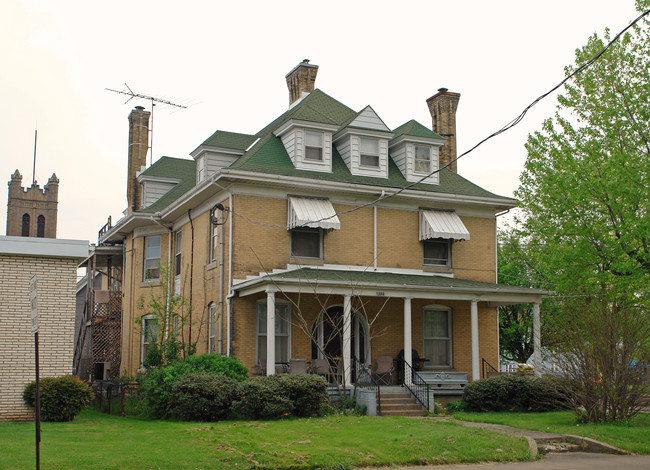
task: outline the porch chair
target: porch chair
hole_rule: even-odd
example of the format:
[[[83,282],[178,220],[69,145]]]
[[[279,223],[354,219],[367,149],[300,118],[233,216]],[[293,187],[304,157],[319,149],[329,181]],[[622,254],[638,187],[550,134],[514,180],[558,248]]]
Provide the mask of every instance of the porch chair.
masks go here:
[[[331,374],[329,361],[326,359],[312,359],[311,364],[311,369],[314,374],[322,376],[329,382],[329,379]]]
[[[304,359],[290,359],[289,364],[289,373],[292,374],[306,374],[307,372],[306,360]]]
[[[387,385],[393,385],[393,373],[394,369],[393,360],[392,356],[383,355],[385,356],[379,356],[376,361],[377,365],[374,373],[374,377],[377,383]]]

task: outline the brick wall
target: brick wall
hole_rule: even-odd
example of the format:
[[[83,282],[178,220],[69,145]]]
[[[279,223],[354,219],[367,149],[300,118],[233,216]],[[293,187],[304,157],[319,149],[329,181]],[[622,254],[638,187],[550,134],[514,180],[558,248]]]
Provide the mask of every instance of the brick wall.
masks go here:
[[[67,258],[58,258],[0,255],[0,290],[2,297],[0,304],[0,420],[24,420],[33,419],[33,409],[23,405],[22,395],[25,385],[35,379],[34,346],[34,336],[31,332],[29,287],[31,278],[35,273],[38,278],[38,294],[40,377],[60,376],[70,374],[72,367],[75,309],[76,267],[79,260]]]

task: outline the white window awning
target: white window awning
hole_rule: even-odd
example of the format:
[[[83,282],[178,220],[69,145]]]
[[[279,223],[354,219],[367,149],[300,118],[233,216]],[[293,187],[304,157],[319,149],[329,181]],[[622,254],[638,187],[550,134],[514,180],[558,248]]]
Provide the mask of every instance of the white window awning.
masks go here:
[[[459,240],[470,240],[470,233],[462,222],[460,218],[455,212],[450,211],[420,210],[420,223],[419,240],[425,240],[435,238],[439,238]]]
[[[302,197],[288,197],[288,222],[287,227],[289,230],[297,227],[304,227],[330,229],[340,230],[340,222],[332,205],[328,199],[322,199]]]

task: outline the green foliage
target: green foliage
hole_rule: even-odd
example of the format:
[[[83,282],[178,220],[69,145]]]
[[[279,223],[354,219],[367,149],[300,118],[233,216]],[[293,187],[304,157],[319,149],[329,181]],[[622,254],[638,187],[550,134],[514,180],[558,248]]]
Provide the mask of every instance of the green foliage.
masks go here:
[[[40,406],[41,420],[46,421],[59,422],[72,421],[77,414],[93,400],[94,395],[89,385],[81,381],[78,377],[69,375],[58,377],[46,377],[39,380],[40,398]],[[29,406],[35,407],[35,400],[36,382],[31,382],[25,388],[23,394],[23,401]]]
[[[196,356],[189,356],[184,360],[176,361],[165,367],[148,370],[142,382],[141,391],[145,413],[151,417],[165,417],[169,411],[172,395],[172,389],[176,381],[185,375],[200,372],[225,375],[238,381],[246,380],[248,374],[247,370],[238,359],[214,354],[205,354]]]
[[[457,400],[455,401],[451,401],[446,403],[445,405],[445,409],[447,413],[452,414],[458,412],[465,411],[466,409],[466,403],[461,400]]]
[[[555,379],[549,378],[532,378],[520,375],[502,375],[472,382],[465,387],[463,397],[464,409],[471,411],[548,411],[568,408],[568,399]]]
[[[256,377],[242,383],[241,394],[239,400],[233,404],[234,411],[238,416],[250,419],[275,419],[290,416],[307,417],[320,416],[323,409],[329,401],[329,397],[327,393],[327,384],[324,378],[315,375],[301,374],[282,374],[262,377]]]
[[[233,401],[237,399],[240,393],[240,382],[230,377],[219,374],[200,372],[183,375],[172,385],[171,396],[170,415],[189,421],[217,421],[225,419],[231,415],[231,406]]]

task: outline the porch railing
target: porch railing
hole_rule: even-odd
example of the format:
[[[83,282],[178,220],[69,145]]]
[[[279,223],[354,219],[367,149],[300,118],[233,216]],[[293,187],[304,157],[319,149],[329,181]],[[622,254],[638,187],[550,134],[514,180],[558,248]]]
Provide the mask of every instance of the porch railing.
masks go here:
[[[488,374],[493,374],[498,375],[500,371],[493,366],[487,361],[483,357],[482,359],[482,372],[481,377],[484,378],[488,377]]]
[[[356,372],[356,376],[355,387],[359,389],[371,390],[375,390],[376,403],[377,407],[377,416],[381,416],[381,388],[379,383],[373,375],[371,368],[367,365],[362,363],[355,358],[352,358],[354,368]]]
[[[408,362],[402,361],[404,369],[404,385],[421,405],[428,411],[430,411],[430,402],[429,398],[430,392],[430,386],[425,381],[411,366]],[[406,377],[410,376],[411,378],[410,384]]]

